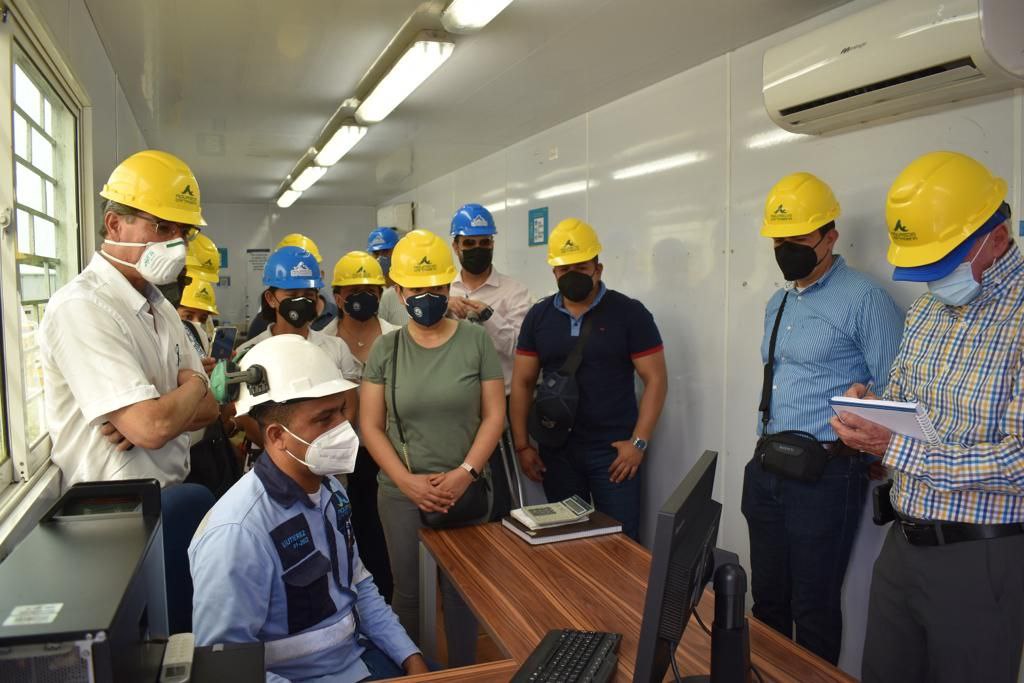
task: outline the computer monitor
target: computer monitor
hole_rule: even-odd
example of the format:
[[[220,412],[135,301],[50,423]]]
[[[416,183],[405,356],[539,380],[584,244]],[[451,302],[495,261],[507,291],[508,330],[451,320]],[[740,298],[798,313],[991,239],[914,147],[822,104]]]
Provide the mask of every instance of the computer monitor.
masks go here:
[[[82,483],[70,488],[0,566],[0,672],[0,682],[35,683],[42,681],[93,681],[100,683],[123,681],[157,681],[168,631],[159,482],[151,480]]]
[[[657,516],[651,565],[633,681],[637,683],[661,683],[671,663],[687,622],[714,570],[713,556],[722,506],[711,498],[717,458],[717,452],[706,451],[662,507]]]

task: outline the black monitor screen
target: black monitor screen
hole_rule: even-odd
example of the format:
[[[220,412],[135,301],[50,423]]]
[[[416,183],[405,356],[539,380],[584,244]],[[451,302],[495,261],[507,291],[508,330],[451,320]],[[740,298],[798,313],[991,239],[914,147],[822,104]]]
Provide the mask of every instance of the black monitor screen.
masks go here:
[[[655,683],[663,680],[690,616],[714,570],[713,554],[722,506],[711,498],[717,458],[717,452],[706,451],[668,499],[657,515],[652,560],[633,681],[637,683]]]

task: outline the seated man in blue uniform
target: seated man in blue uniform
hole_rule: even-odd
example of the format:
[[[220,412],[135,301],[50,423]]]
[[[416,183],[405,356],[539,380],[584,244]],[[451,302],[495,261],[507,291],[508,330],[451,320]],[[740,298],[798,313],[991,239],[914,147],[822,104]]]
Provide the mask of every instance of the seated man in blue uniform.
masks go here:
[[[188,549],[194,586],[193,623],[196,645],[263,641],[268,681],[316,681],[320,683],[344,683],[426,672],[428,667],[362,564],[355,546],[348,495],[332,475],[352,472],[359,440],[342,413],[355,385],[345,380],[337,366],[325,352],[297,335],[277,335],[256,345],[240,360],[240,369],[248,374],[237,389],[237,414],[253,416],[264,434],[266,450],[254,467],[221,498],[201,525]]]

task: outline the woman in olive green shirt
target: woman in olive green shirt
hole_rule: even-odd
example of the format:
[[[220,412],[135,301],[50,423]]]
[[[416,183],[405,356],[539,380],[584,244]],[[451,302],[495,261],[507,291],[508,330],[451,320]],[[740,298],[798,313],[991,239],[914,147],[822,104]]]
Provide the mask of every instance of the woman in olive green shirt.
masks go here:
[[[411,316],[407,326],[378,338],[367,361],[361,393],[361,438],[380,468],[378,502],[394,579],[393,608],[414,642],[419,640],[418,530],[422,525],[419,512],[445,512],[463,495],[476,476],[490,477],[487,462],[496,446],[505,422],[504,381],[499,358],[486,332],[477,325],[445,318],[448,290],[455,273],[449,246],[434,234],[417,229],[402,239],[393,252],[391,274]],[[446,577],[441,578],[450,666],[462,666],[474,662],[477,622]],[[394,376],[394,398],[407,445],[402,447],[392,396],[392,377]],[[391,367],[397,343],[397,365],[394,373]]]

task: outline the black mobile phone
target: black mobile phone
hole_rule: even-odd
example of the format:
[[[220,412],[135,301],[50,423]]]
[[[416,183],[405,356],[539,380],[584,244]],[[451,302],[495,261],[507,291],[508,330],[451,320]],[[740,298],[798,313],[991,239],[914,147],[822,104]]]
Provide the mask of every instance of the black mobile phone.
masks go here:
[[[893,484],[892,480],[889,480],[873,489],[873,521],[875,525],[884,526],[895,519],[895,513],[892,506],[890,494]]]
[[[235,342],[237,335],[237,328],[232,326],[224,326],[216,328],[213,341],[211,345],[211,357],[218,360],[222,360],[229,359],[234,348]]]

